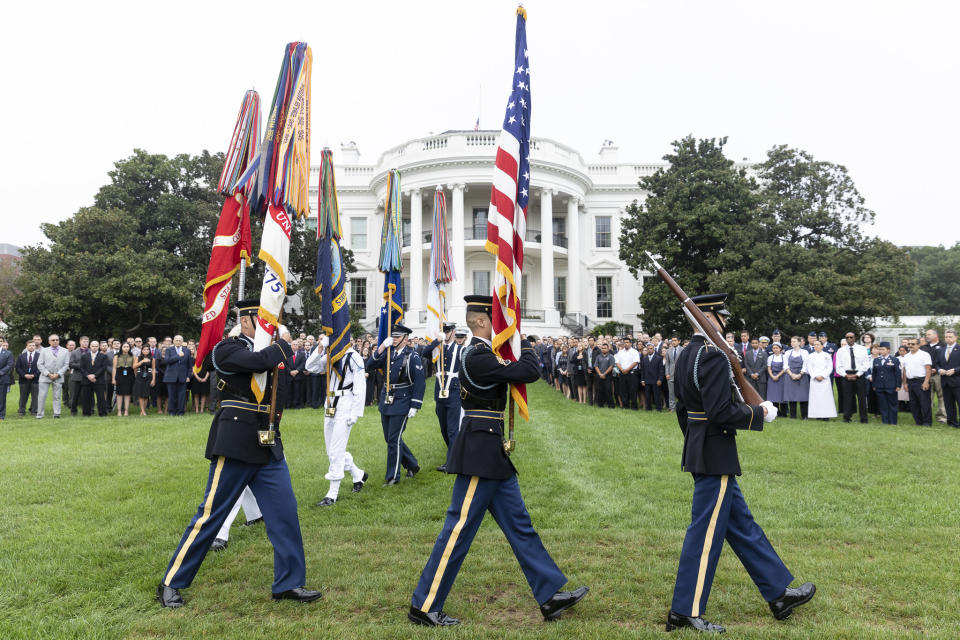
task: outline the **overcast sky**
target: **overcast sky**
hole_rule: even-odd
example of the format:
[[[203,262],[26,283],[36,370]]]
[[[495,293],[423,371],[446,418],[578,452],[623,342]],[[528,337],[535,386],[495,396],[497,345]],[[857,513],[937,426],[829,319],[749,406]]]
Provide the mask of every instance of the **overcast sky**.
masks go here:
[[[0,129],[3,208],[0,241],[22,246],[43,241],[39,223],[60,221],[91,202],[115,161],[129,156],[134,148],[165,154],[225,151],[244,91],[254,86],[265,103],[271,99],[286,41],[305,40],[313,47],[312,155],[318,163],[320,148],[356,140],[364,162],[375,162],[381,152],[408,139],[452,129],[472,128],[479,112],[482,128],[500,128],[512,73],[515,3],[507,0],[370,2],[194,2],[18,2],[4,8],[6,30],[0,41]],[[601,2],[528,0],[528,41],[531,65],[533,135],[552,138],[578,149],[589,162],[605,138],[615,141],[623,161],[657,162],[681,136],[728,137],[728,157],[761,160],[771,146],[782,143],[805,149],[817,158],[845,165],[877,218],[872,233],[900,244],[952,244],[960,240],[956,174],[960,135],[958,93],[960,4],[953,2]]]

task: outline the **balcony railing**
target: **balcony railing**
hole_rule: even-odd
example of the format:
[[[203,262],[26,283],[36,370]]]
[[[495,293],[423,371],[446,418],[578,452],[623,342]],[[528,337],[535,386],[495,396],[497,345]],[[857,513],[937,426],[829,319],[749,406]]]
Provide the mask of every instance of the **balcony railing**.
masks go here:
[[[487,238],[487,232],[486,227],[481,228],[467,227],[464,230],[464,239],[468,241],[474,240],[485,241]],[[533,229],[527,228],[525,235],[525,242],[532,243],[542,243],[542,232],[538,229]],[[553,245],[562,248],[568,248],[568,239],[565,234],[553,233]],[[422,232],[422,244],[428,244],[432,242],[432,230]],[[411,236],[409,232],[404,232],[402,239],[402,246],[406,247],[410,246]],[[448,234],[452,233],[448,229]]]

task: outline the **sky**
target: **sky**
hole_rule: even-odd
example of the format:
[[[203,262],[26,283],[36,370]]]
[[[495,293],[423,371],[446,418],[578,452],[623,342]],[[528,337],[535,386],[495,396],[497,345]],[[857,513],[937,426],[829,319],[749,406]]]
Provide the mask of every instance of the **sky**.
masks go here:
[[[91,202],[114,164],[137,149],[167,154],[225,151],[244,92],[255,87],[264,103],[271,99],[286,42],[305,39],[313,48],[312,157],[317,164],[321,148],[356,141],[363,162],[374,164],[382,151],[405,141],[450,129],[471,129],[479,115],[481,128],[499,129],[512,76],[515,3],[504,0],[445,1],[289,2],[18,2],[4,9],[6,31],[0,42],[0,152],[1,241],[21,246],[45,241],[39,224],[63,220]],[[864,231],[903,245],[952,245],[960,240],[957,199],[953,193],[960,144],[958,2],[687,2],[527,0],[533,136],[551,138],[577,149],[590,162],[606,138],[615,142],[622,162],[657,162],[669,151],[671,142],[689,134],[699,138],[728,137],[727,157],[761,162],[772,145],[785,144],[846,167],[877,220]]]

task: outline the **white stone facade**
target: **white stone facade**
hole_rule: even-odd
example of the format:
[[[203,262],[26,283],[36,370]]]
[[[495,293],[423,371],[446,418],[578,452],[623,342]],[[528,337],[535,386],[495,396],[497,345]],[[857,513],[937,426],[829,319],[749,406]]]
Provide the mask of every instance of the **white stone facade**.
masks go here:
[[[464,294],[488,292],[495,259],[483,249],[498,131],[450,131],[435,136],[412,140],[385,151],[374,164],[362,164],[359,151],[351,142],[333,157],[345,247],[353,250],[357,272],[351,275],[351,305],[364,307],[363,325],[374,328],[382,301],[383,275],[377,270],[387,173],[393,167],[400,171],[404,225],[403,268],[406,306],[405,323],[418,333],[426,324],[426,296],[435,190],[442,189],[446,192],[448,232],[452,242],[456,280],[448,286],[448,318],[464,323]],[[554,336],[578,331],[612,320],[640,329],[639,298],[643,282],[633,277],[618,256],[621,219],[628,204],[645,196],[637,181],[664,165],[656,163],[624,163],[616,161],[616,147],[606,142],[596,162],[586,163],[579,152],[553,140],[535,137],[531,143],[531,192],[524,249],[523,330],[528,333]],[[313,167],[311,184],[318,184],[319,167]],[[553,242],[544,242],[543,229],[550,230]]]

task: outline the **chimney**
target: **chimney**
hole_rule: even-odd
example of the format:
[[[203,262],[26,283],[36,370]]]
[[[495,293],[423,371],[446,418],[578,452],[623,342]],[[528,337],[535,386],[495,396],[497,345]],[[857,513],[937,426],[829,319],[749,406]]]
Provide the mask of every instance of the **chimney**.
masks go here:
[[[600,160],[604,162],[612,163],[617,162],[617,154],[618,148],[612,140],[607,139],[603,141],[599,154]]]
[[[341,144],[341,163],[356,164],[359,162],[360,154],[357,145],[354,141],[350,141],[349,143]]]

